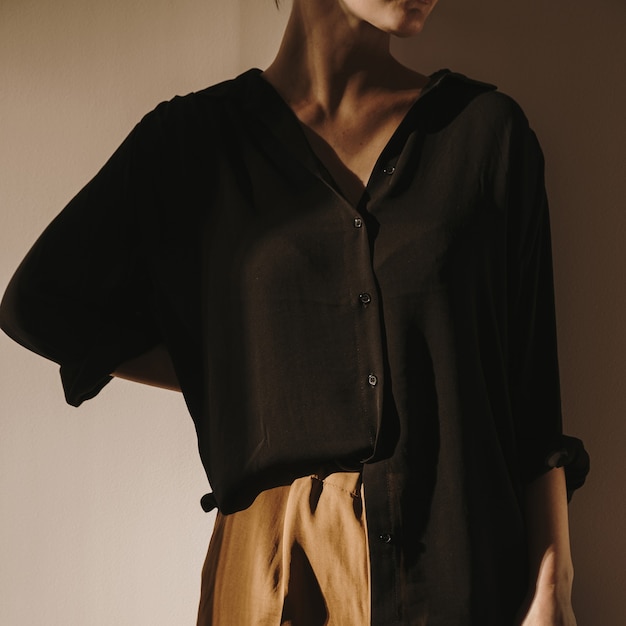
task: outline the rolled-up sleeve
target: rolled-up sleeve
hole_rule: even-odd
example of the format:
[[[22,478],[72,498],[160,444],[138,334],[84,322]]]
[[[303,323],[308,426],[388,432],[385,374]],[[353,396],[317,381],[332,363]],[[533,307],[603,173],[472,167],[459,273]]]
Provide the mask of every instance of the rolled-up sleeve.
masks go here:
[[[517,135],[512,137],[509,176],[509,278],[510,300],[510,386],[514,424],[523,479],[527,482],[532,480],[556,465],[565,465],[570,491],[581,485],[588,470],[588,457],[585,453],[577,456],[560,454],[573,439],[563,436],[561,410],[550,223],[544,180],[544,162],[542,152],[533,132],[524,124]],[[586,467],[581,467],[581,460],[585,461]]]
[[[140,122],[99,172],[70,202],[41,235],[21,264],[8,285],[0,309],[0,326],[10,337],[27,348],[59,364],[66,400],[75,407],[96,395],[111,379],[111,374],[120,363],[140,354],[159,342],[159,332],[152,313],[151,282],[141,258],[141,216],[147,213],[156,196],[155,183],[159,179],[158,146],[158,124],[154,111]]]

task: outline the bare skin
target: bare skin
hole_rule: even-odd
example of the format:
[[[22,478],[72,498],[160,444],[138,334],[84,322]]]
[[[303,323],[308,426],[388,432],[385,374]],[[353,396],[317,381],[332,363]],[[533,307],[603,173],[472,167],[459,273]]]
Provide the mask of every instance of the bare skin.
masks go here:
[[[390,36],[369,23],[360,20],[337,0],[303,1],[295,0],[289,22],[276,58],[263,75],[277,90],[299,119],[312,148],[324,163],[349,202],[356,206],[362,194],[378,157],[397,127],[428,81],[427,77],[400,64],[390,53]],[[415,31],[422,26],[426,16],[411,28]]]
[[[545,473],[526,488],[525,508],[528,532],[530,576],[528,596],[515,626],[577,626],[571,603],[571,596],[573,577],[573,569],[570,546],[567,499],[564,468],[558,468]]]
[[[389,49],[391,33],[407,36],[419,33],[437,0],[293,0],[292,12],[277,57],[263,74],[298,117],[312,148],[324,163],[349,202],[356,206],[362,194],[378,157],[396,128],[427,82],[427,77],[403,66],[392,57]],[[516,626],[577,626],[570,602],[573,572],[569,541],[568,516],[564,473],[561,468],[547,473],[528,486],[525,500],[531,577],[527,601],[520,611]],[[180,389],[166,348],[159,346],[146,354],[121,365],[113,375],[169,389]]]
[[[181,391],[171,358],[164,345],[159,345],[146,352],[121,364],[112,374],[113,376],[136,382],[174,391]]]

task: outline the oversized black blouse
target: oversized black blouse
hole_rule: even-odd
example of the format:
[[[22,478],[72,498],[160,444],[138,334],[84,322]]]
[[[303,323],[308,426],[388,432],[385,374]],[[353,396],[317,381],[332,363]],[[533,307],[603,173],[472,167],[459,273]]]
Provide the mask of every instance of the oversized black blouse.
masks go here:
[[[197,432],[199,449],[214,494],[210,499],[226,514],[247,506],[261,489],[287,482],[333,460],[348,468],[363,467],[371,561],[373,625],[408,624],[426,608],[430,626],[505,626],[511,623],[527,585],[525,531],[520,499],[524,484],[546,471],[562,448],[549,226],[540,147],[518,105],[493,87],[445,70],[435,74],[381,153],[359,205],[351,207],[311,150],[295,115],[256,69],[235,79],[164,103],[145,116],[102,169],[49,226],[18,269],[5,294],[1,312],[2,329],[24,346],[60,364],[67,401],[76,406],[100,392],[117,365],[162,342],[169,351]]]

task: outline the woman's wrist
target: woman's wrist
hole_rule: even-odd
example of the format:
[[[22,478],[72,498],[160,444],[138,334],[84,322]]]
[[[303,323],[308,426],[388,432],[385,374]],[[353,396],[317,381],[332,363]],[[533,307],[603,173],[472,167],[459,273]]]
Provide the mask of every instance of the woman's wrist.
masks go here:
[[[571,602],[573,575],[573,568],[566,561],[557,566],[558,559],[546,559],[542,564],[537,579],[531,581],[526,600],[520,610],[516,622],[516,626],[576,626],[576,621]]]
[[[565,551],[552,548],[548,548],[544,553],[538,571],[531,582],[538,592],[543,590],[547,592],[571,593],[574,575],[574,571],[571,556],[569,550]]]

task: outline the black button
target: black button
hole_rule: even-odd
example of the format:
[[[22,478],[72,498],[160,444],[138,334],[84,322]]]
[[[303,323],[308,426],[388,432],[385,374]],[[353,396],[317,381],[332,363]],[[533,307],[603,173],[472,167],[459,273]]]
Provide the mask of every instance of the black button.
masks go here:
[[[368,382],[370,386],[374,387],[377,385],[378,381],[377,375],[371,374],[368,376]]]
[[[356,219],[355,217],[353,223],[355,228],[361,228],[363,224],[363,222],[362,218],[357,217]]]
[[[383,169],[383,173],[384,173],[388,175],[392,175],[395,171],[395,166],[388,166]]]
[[[392,535],[388,533],[383,533],[378,537],[381,542],[388,544],[392,542]]]
[[[362,304],[364,305],[368,305],[372,300],[371,295],[368,293],[363,293],[359,295],[359,299]]]

